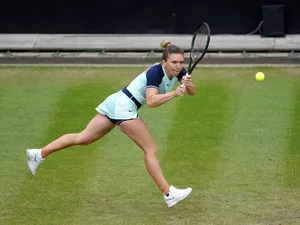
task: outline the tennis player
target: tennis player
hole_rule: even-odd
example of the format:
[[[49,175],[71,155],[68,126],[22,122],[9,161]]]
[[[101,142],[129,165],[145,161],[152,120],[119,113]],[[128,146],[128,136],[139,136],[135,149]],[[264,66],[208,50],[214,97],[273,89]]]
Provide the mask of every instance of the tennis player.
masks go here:
[[[165,48],[162,57],[161,63],[156,63],[136,77],[130,84],[119,91],[109,96],[96,108],[97,114],[88,124],[84,130],[78,133],[70,133],[62,136],[40,149],[26,149],[28,167],[32,175],[36,175],[36,171],[38,167],[44,160],[48,156],[52,153],[75,145],[88,145],[101,138],[113,129],[116,125],[144,151],[144,159],[147,170],[163,194],[165,200],[168,207],[171,207],[188,196],[192,190],[190,187],[185,189],[179,189],[169,184],[164,177],[160,166],[156,156],[156,146],[150,133],[144,121],[138,116],[137,111],[142,105],[147,104],[150,108],[159,106],[177,97],[187,94],[194,95],[195,89],[192,78],[183,67],[184,59],[184,53],[182,49],[177,46],[173,45],[168,41],[164,41],[160,45]],[[174,88],[178,81],[181,83],[177,88]]]

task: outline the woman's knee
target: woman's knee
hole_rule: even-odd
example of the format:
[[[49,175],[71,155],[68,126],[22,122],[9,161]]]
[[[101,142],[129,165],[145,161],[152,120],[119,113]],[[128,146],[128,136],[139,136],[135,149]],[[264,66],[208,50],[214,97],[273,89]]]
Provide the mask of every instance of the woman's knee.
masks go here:
[[[76,144],[79,145],[88,145],[94,142],[96,139],[90,136],[88,136],[82,133],[78,133],[77,137],[76,138]]]
[[[145,155],[149,155],[156,156],[156,146],[157,145],[153,144],[152,145],[145,148],[144,147],[144,151]]]

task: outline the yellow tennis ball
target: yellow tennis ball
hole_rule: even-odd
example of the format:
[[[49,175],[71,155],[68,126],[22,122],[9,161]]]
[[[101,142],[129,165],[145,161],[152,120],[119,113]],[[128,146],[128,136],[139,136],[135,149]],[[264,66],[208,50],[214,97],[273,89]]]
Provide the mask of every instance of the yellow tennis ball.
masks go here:
[[[263,72],[257,72],[255,76],[256,80],[259,81],[263,81],[265,78],[265,76]]]

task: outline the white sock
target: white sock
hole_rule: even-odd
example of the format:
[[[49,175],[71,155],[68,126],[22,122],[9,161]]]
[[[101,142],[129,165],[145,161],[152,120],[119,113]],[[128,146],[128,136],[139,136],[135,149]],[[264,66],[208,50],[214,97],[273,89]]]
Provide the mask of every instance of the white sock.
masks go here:
[[[43,158],[41,154],[42,150],[43,149],[39,149],[39,151],[37,155],[39,161],[42,161],[46,158]]]

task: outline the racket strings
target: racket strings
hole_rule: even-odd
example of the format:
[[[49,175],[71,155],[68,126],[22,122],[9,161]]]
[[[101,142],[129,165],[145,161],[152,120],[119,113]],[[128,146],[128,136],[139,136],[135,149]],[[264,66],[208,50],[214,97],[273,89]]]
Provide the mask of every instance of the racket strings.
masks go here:
[[[206,26],[201,25],[198,30],[198,32],[195,38],[194,45],[193,49],[191,50],[191,54],[193,61],[197,61],[202,55],[205,50],[206,44],[207,44],[208,34],[209,32]]]

